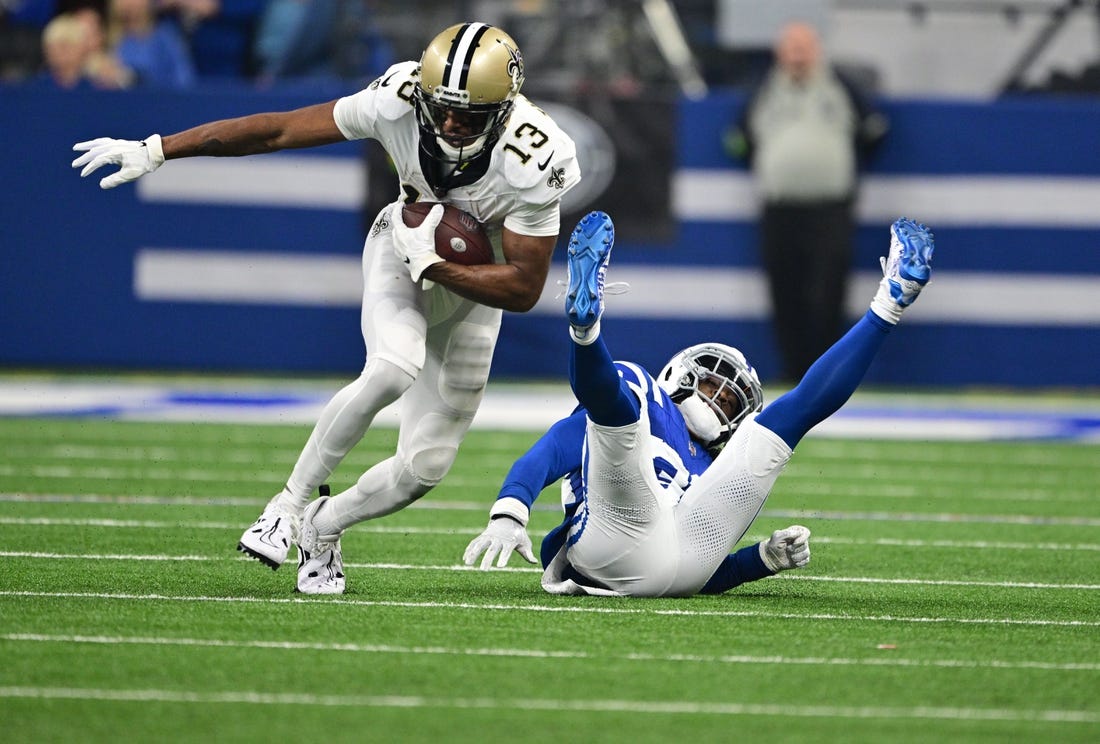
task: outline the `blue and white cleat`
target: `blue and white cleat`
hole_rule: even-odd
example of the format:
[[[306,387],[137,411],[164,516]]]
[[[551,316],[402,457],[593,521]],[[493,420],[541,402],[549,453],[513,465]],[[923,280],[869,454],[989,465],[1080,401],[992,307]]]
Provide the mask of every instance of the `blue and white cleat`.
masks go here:
[[[933,234],[926,226],[906,218],[901,218],[894,222],[891,228],[891,246],[888,258],[880,259],[884,276],[889,285],[891,297],[902,309],[911,305],[931,277],[931,261],[934,249]]]
[[[593,211],[581,219],[571,235],[568,247],[567,262],[568,276],[565,309],[573,339],[579,344],[590,344],[599,334],[599,322],[604,310],[604,293],[606,273],[614,240],[614,226],[612,220],[605,212]]]

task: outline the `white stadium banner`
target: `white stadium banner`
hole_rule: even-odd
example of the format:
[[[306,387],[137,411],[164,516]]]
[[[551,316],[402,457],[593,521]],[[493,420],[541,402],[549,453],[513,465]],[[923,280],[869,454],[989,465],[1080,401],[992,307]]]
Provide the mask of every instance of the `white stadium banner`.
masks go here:
[[[858,206],[859,219],[871,222],[891,222],[901,214],[919,214],[922,221],[932,225],[990,225],[1052,227],[1100,227],[1100,178],[980,176],[868,176],[863,179]],[[698,169],[684,169],[675,174],[673,184],[674,213],[682,220],[755,221],[758,211],[758,198],[749,174],[739,171]]]
[[[153,246],[140,249],[134,259],[134,293],[141,300],[350,307],[358,307],[362,293],[359,255],[197,249]],[[900,214],[917,214],[931,225],[1014,225],[1100,228],[1100,178],[973,176],[869,176],[864,180],[859,205],[861,220],[890,221]],[[363,163],[354,158],[284,155],[268,158],[183,160],[138,183],[138,197],[145,202],[192,203],[354,211],[362,208],[367,186]],[[1019,326],[1100,326],[1100,276],[939,271],[928,291],[936,295],[936,302],[920,303],[907,314],[907,322]],[[762,272],[753,268],[618,264],[611,279],[631,285],[628,292],[608,299],[616,312],[628,317],[764,320],[770,311]],[[685,169],[673,175],[673,211],[680,220],[747,221],[756,219],[757,201],[749,175],[742,171]],[[874,271],[857,272],[849,293],[849,315],[862,314],[879,278]],[[564,269],[557,266],[534,313],[553,316],[561,312],[559,279],[564,279]]]
[[[341,307],[359,307],[362,286],[359,257],[353,256],[144,248],[135,256],[134,295],[144,301],[177,301]],[[992,274],[973,272],[939,273],[927,291],[935,294],[935,302],[919,303],[906,313],[907,323],[964,323],[1016,326],[1100,325],[1100,278],[1088,277]],[[755,269],[623,265],[615,267],[611,281],[628,283],[630,290],[607,299],[618,315],[643,318],[765,320],[769,309],[763,274]],[[849,313],[854,316],[865,310],[879,277],[871,272],[858,272],[851,287]],[[561,313],[560,288],[552,276],[534,313],[553,316]]]

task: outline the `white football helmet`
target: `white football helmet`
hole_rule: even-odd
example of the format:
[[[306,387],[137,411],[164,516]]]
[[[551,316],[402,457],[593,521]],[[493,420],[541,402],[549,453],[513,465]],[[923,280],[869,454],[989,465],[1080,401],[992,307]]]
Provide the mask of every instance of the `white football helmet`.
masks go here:
[[[763,407],[763,394],[758,375],[739,350],[719,343],[704,343],[689,347],[675,354],[658,375],[657,383],[678,406],[691,433],[713,451],[720,450],[733,434],[740,422]],[[700,383],[710,380],[714,389],[708,392],[700,389]],[[730,410],[724,409],[722,403],[726,403]]]
[[[420,62],[419,83],[413,94],[418,124],[421,130],[421,145],[433,159],[455,170],[492,146],[499,137],[525,78],[523,59],[514,40],[499,28],[483,23],[462,23],[449,27],[434,38],[425,49]],[[449,114],[463,123],[462,132],[445,132],[444,127]]]

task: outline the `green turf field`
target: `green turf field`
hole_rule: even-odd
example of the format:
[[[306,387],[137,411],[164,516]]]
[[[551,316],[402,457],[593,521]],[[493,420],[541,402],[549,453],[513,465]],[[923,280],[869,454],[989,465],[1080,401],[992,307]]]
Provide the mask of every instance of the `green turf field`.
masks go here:
[[[537,434],[472,432],[446,482],[415,507],[351,530],[343,539],[349,591],[340,598],[294,596],[293,565],[274,572],[235,553],[236,540],[288,473],[310,427],[0,418],[0,714],[7,741],[47,742],[156,741],[582,742],[718,741],[871,742],[1100,742],[1100,447],[1071,443],[805,440],[749,535],[753,541],[796,521],[813,530],[811,565],[716,597],[653,601],[552,597],[540,591],[537,571],[513,557],[509,570],[483,574],[459,566],[464,546],[483,526],[500,477]],[[372,432],[332,477],[338,491],[394,446],[394,431]],[[536,542],[557,521],[555,492],[547,492],[531,523]]]

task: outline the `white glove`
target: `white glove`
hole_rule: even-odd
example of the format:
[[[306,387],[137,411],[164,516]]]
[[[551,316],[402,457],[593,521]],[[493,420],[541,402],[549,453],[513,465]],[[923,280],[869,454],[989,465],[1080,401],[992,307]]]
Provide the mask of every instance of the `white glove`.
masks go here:
[[[119,171],[100,180],[100,188],[109,189],[138,178],[159,168],[165,161],[160,135],[154,134],[142,141],[134,141],[100,138],[75,144],[72,150],[85,152],[71,163],[73,168],[84,166],[80,176],[85,177],[105,165],[116,164],[121,166]]]
[[[444,213],[443,205],[439,204],[432,208],[416,228],[410,227],[403,222],[401,204],[396,204],[393,209],[397,212],[394,220],[393,239],[395,255],[405,263],[414,282],[419,281],[424,271],[433,264],[444,261],[435,251],[435,231],[441,220]]]
[[[776,573],[785,570],[803,567],[810,561],[809,539],[811,530],[801,525],[794,525],[784,529],[775,531],[770,539],[759,543],[760,556],[768,569]]]
[[[500,499],[496,502],[490,512],[491,518],[486,529],[467,546],[464,555],[464,565],[471,566],[484,553],[480,565],[480,570],[490,570],[495,558],[498,569],[505,567],[513,551],[518,553],[531,564],[538,563],[532,551],[532,544],[526,530],[529,512],[527,506],[516,499],[508,497]]]

